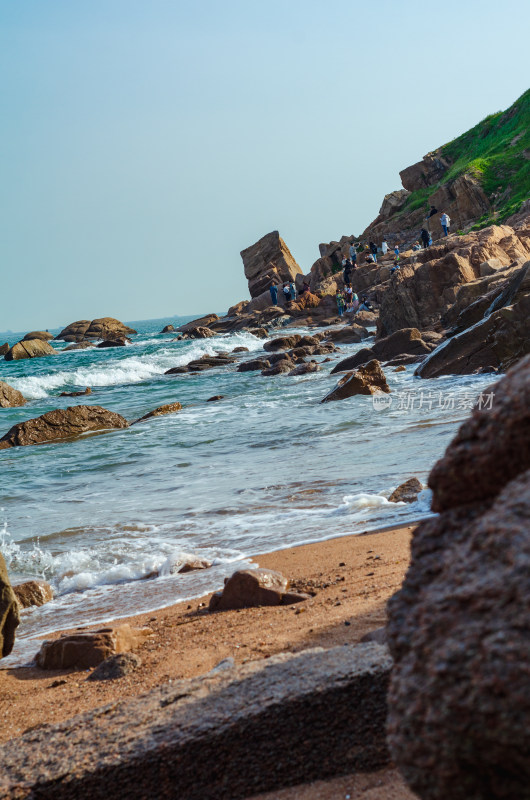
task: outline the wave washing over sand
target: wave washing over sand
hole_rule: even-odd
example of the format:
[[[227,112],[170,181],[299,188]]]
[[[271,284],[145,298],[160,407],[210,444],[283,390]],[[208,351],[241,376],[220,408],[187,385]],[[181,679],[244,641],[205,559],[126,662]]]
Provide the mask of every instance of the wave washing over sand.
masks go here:
[[[425,489],[414,504],[388,502],[389,495],[402,481],[414,475],[423,481],[468,411],[464,403],[451,409],[405,408],[398,403],[377,409],[369,396],[323,405],[319,402],[336,381],[324,363],[322,372],[296,377],[265,378],[255,372],[236,372],[237,364],[196,374],[163,375],[168,369],[217,352],[246,346],[242,359],[261,353],[264,341],[244,332],[203,341],[172,341],[173,335],[157,334],[169,319],[134,323],[139,332],[130,346],[109,350],[88,349],[25,362],[0,362],[0,378],[21,391],[30,400],[24,408],[2,409],[3,433],[17,422],[78,402],[101,405],[134,421],[161,404],[181,402],[184,410],[122,430],[69,442],[17,448],[3,452],[4,478],[0,498],[0,546],[14,582],[40,576],[51,583],[57,595],[51,603],[25,611],[15,652],[1,663],[5,668],[26,661],[39,648],[31,638],[59,630],[162,607],[215,590],[235,566],[255,554],[420,519],[429,514],[430,492]],[[489,376],[447,377],[434,382],[436,390],[463,398],[478,394],[490,381]],[[171,573],[171,566],[187,553],[211,560],[212,568],[183,575]],[[419,389],[410,371],[386,374],[394,396]],[[92,394],[82,399],[59,398],[59,392],[91,386]],[[341,356],[355,352],[362,345],[341,345]],[[223,395],[221,403],[206,402],[212,395]]]

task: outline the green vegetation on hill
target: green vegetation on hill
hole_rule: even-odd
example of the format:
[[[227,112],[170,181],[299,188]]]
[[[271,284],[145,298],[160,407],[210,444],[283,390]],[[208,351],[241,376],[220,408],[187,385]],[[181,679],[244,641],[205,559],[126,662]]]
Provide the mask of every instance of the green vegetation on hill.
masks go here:
[[[490,115],[470,130],[439,149],[440,155],[451,163],[451,167],[438,184],[413,192],[409,197],[403,210],[409,213],[428,204],[428,199],[439,187],[464,173],[470,173],[479,180],[492,205],[493,214],[484,215],[473,228],[481,228],[493,222],[501,222],[519,209],[523,201],[530,197],[530,88],[506,111]]]

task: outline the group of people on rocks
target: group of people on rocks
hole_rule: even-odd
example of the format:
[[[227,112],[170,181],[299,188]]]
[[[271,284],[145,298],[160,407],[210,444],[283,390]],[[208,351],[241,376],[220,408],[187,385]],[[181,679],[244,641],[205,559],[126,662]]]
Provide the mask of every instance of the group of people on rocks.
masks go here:
[[[351,284],[345,284],[344,291],[342,291],[338,288],[335,296],[337,304],[338,313],[339,317],[342,317],[344,313],[355,313],[358,311],[374,311],[374,308],[372,304],[364,294],[360,302],[358,296],[353,290]]]
[[[294,281],[285,281],[281,287],[281,291],[284,298],[285,303],[292,301],[296,301],[298,294],[296,286]],[[273,306],[278,306],[278,291],[280,284],[272,284],[269,289]],[[304,291],[308,291],[309,285],[305,289],[306,285],[304,281]]]

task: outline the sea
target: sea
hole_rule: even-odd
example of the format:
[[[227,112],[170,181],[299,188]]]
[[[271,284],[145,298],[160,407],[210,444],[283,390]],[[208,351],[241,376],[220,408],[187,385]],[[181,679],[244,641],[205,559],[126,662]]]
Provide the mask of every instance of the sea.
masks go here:
[[[414,377],[412,366],[403,371],[385,370],[392,394],[320,403],[340,376],[329,374],[337,360],[322,363],[322,371],[302,376],[262,377],[259,372],[237,372],[237,364],[194,374],[165,375],[166,371],[207,354],[247,347],[240,359],[263,355],[264,341],[244,331],[208,339],[178,341],[175,334],[161,334],[163,326],[184,324],[191,316],[127,322],[138,332],[127,347],[65,351],[66,343],[52,342],[59,355],[10,362],[0,359],[0,379],[22,392],[29,402],[21,408],[0,409],[0,437],[17,423],[72,404],[98,404],[134,421],[162,404],[181,402],[181,412],[149,419],[129,428],[82,436],[77,440],[0,450],[0,547],[13,583],[39,578],[52,584],[56,598],[42,607],[24,610],[13,654],[0,662],[3,669],[28,663],[40,647],[39,639],[59,630],[101,623],[199,597],[222,586],[225,577],[260,553],[415,521],[430,515],[430,492],[426,487],[414,504],[388,502],[388,497],[401,482],[415,475],[426,485],[428,473],[476,402],[483,402],[492,376],[449,376],[427,381]],[[210,559],[212,568],[178,575],[171,569],[188,554]],[[90,386],[93,394],[75,399],[59,397],[60,392],[80,390]],[[342,359],[368,343],[339,346]],[[0,343],[19,341],[20,335],[3,335]],[[222,401],[207,402],[213,395],[223,395]]]

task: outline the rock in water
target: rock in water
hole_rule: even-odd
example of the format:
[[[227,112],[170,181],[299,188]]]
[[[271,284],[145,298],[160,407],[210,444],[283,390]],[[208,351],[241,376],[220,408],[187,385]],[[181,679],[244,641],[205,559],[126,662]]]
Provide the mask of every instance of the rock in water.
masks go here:
[[[65,328],[55,337],[57,340],[72,341],[78,342],[84,339],[92,339],[113,340],[124,337],[130,334],[136,334],[136,330],[129,327],[115,318],[106,317],[93,320],[82,320],[72,323]]]
[[[85,669],[96,666],[111,656],[129,651],[140,645],[152,632],[149,628],[139,629],[132,628],[127,624],[122,624],[91,631],[87,631],[71,634],[65,634],[54,640],[44,641],[36,657],[37,666],[42,669]]]
[[[238,570],[229,578],[225,580],[225,585],[223,590],[212,595],[209,606],[209,611],[216,611],[261,606],[284,605],[309,599],[309,595],[289,591],[289,582],[281,573],[271,570],[261,568],[257,569]]]
[[[11,347],[4,357],[7,361],[54,355],[58,352],[46,342],[40,339],[31,339],[33,340],[20,341]]]
[[[494,394],[493,410],[474,410],[431,473],[428,482],[433,491],[433,509],[441,512],[439,517],[420,524],[412,540],[412,561],[402,588],[389,602],[388,640],[395,662],[389,699],[389,742],[394,760],[417,795],[425,800],[490,800],[505,798],[530,799],[530,665],[530,357],[526,357],[490,389]]]
[[[56,409],[36,418],[14,425],[0,440],[0,450],[17,446],[24,446],[59,440],[74,438],[86,432],[108,429],[125,428],[129,426],[128,422],[120,415],[98,406],[88,406],[81,405],[60,409]]]
[[[182,405],[178,402],[174,402],[176,403],[167,404],[159,407],[148,413],[136,421],[136,423],[139,422],[156,417],[172,413],[175,413],[182,410]]]
[[[16,597],[10,583],[5,562],[3,557],[0,553],[0,658],[8,656],[12,651],[15,641],[15,632],[20,622],[19,609]]]
[[[0,408],[18,407],[26,404],[26,400],[20,392],[1,380],[0,383]]]
[[[341,378],[335,388],[326,395],[321,402],[327,402],[344,399],[356,395],[372,395],[379,392],[390,393],[386,378],[381,368],[380,362],[374,359],[364,366],[361,366],[357,371],[346,374],[343,378]]]
[[[33,606],[41,606],[52,600],[54,595],[52,587],[47,582],[39,580],[32,580],[12,587],[14,593],[21,608],[27,608]]]
[[[248,281],[250,295],[253,299],[270,288],[273,282],[277,283],[295,280],[297,275],[303,273],[294,259],[285,243],[281,238],[278,231],[273,231],[263,237],[253,245],[241,252],[246,277]]]
[[[423,487],[421,483],[417,478],[414,477],[409,479],[395,489],[389,498],[389,502],[406,502],[410,503],[416,501],[419,493],[422,491]]]
[[[9,344],[7,342],[0,346],[0,356],[4,356],[9,352],[10,348]]]

